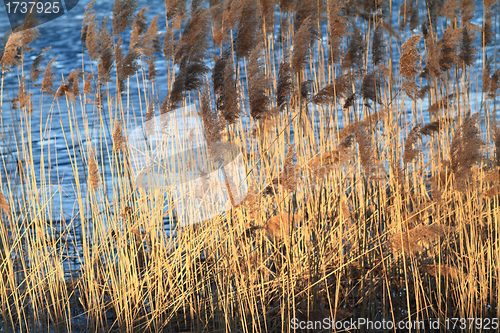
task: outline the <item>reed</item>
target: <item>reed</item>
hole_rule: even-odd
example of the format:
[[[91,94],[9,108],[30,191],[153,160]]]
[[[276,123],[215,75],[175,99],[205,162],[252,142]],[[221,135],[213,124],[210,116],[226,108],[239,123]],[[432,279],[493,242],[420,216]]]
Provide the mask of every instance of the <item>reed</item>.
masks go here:
[[[498,2],[486,0],[477,9],[473,1],[296,1],[279,0],[205,1],[165,0],[165,12],[134,0],[115,0],[110,21],[95,10],[95,0],[86,7],[81,25],[82,67],[59,69],[53,48],[33,49],[40,32],[35,28],[12,32],[1,47],[0,118],[0,327],[7,332],[241,332],[292,332],[294,320],[320,321],[324,318],[440,322],[450,318],[499,318],[500,131],[498,127],[497,102],[500,71],[497,65]],[[200,116],[212,161],[227,165],[237,156],[243,160],[248,192],[239,202],[235,191],[228,194],[227,210],[194,225],[180,226],[180,213],[173,186],[146,190],[136,178],[133,130],[142,126],[149,146],[158,128],[173,138],[183,130],[175,124],[155,123],[157,117],[167,117],[178,107],[196,105],[192,116]],[[213,182],[205,165],[194,196],[211,201],[215,187],[237,188],[233,181]],[[171,156],[167,146],[156,150],[158,171]],[[58,205],[70,196],[74,203],[72,211]],[[191,142],[199,141],[194,132],[188,134]]]

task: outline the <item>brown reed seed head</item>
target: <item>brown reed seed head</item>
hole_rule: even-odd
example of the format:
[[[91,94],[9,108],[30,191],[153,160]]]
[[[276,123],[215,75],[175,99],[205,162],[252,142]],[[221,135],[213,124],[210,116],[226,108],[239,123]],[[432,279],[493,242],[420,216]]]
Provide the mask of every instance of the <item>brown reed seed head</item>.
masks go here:
[[[442,127],[440,121],[434,121],[421,127],[420,132],[423,135],[429,136],[440,131]]]
[[[10,215],[10,207],[6,197],[5,196],[1,191],[0,194],[0,207],[4,212],[5,214]]]
[[[409,80],[413,79],[416,75],[420,73],[420,67],[416,66],[415,62],[419,61],[420,58],[418,49],[416,47],[423,35],[414,35],[404,42],[401,49],[400,66],[400,70],[401,74],[405,79]]]
[[[439,42],[441,51],[440,54],[439,62],[442,72],[446,71],[450,69],[455,62],[456,65],[458,57],[457,53],[458,49],[458,42],[460,38],[460,28],[455,28],[450,24],[446,29],[440,41]]]
[[[52,71],[53,64],[57,57],[53,57],[49,62],[46,67],[42,83],[41,90],[42,92],[46,92],[48,94],[54,95],[53,86],[53,79],[54,81],[55,77],[53,74],[53,69]]]
[[[157,31],[159,31],[158,24],[158,15],[153,18],[149,27],[145,33],[141,41],[141,45],[143,50],[143,54],[150,59],[154,59],[154,53],[162,53],[162,47],[161,42],[162,34]]]
[[[279,69],[278,78],[278,82],[276,96],[276,103],[280,110],[284,111],[289,104],[289,100],[293,89],[292,76],[292,72],[290,64],[286,57],[281,64]]]
[[[98,188],[101,181],[97,160],[96,158],[94,149],[91,149],[91,150],[88,163],[89,176],[88,174],[89,180],[89,185],[92,190],[94,190]]]
[[[381,76],[379,70],[376,70],[364,76],[362,82],[361,91],[363,99],[369,99],[375,102],[379,102],[378,96],[381,88]]]
[[[263,43],[259,43],[252,51],[249,58],[248,69],[248,95],[250,107],[250,114],[255,119],[265,118],[268,113],[270,105],[270,99],[266,92],[270,79],[265,76],[265,72],[262,65],[259,60],[262,55]]]
[[[0,64],[4,70],[8,69],[10,67],[16,66],[21,64],[22,56],[22,32],[15,32],[10,35],[5,46],[4,52],[2,57],[0,61]]]
[[[150,6],[140,9],[135,18],[132,27],[132,31],[130,37],[129,46],[129,50],[134,48],[141,47],[140,40],[141,42],[141,36],[143,35],[147,28],[147,23],[145,13],[149,10]]]
[[[134,0],[115,0],[113,8],[113,18],[112,23],[113,35],[119,35],[128,28],[132,25],[134,18],[134,13],[138,6],[138,1]]]
[[[353,68],[354,69],[359,69],[363,67],[363,53],[365,49],[365,44],[361,30],[357,25],[353,23],[353,32],[350,38],[348,49],[343,59],[342,66],[343,69]]]
[[[228,58],[224,70],[224,80],[222,90],[219,98],[217,101],[217,106],[223,118],[230,124],[234,124],[239,117],[240,117],[241,111],[239,107],[239,96],[233,63],[232,58]]]
[[[309,55],[310,49],[314,43],[317,33],[315,30],[310,18],[306,18],[303,22],[294,37],[293,44],[294,48],[293,49],[292,61],[291,62],[293,70],[298,74],[307,63],[309,59]]]
[[[285,238],[289,235],[292,221],[292,216],[287,213],[283,213],[278,215],[274,216],[267,221],[265,226],[266,232],[269,237],[273,239],[281,240]]]
[[[84,73],[84,77],[85,75],[86,77],[84,81],[84,85],[83,90],[84,90],[84,94],[92,94],[92,90],[93,90],[92,86],[91,81],[93,77],[93,74],[89,73]]]
[[[28,107],[27,111],[31,114],[32,109],[31,111],[29,107],[30,106],[32,102],[31,98],[32,94],[27,92],[25,85],[25,76],[23,76],[20,81],[18,93],[17,97],[12,100],[15,109],[18,102],[19,104],[18,108],[21,109]]]
[[[406,232],[396,233],[390,237],[388,243],[393,250],[401,252],[404,250],[406,254],[416,254],[425,250],[425,247],[429,247],[440,237],[452,232],[456,229],[443,225],[434,224],[430,225],[422,225],[422,224]]]
[[[258,9],[256,0],[244,0],[241,16],[241,18],[238,23],[235,42],[236,44],[236,56],[240,58],[248,56],[255,45],[257,45],[261,36],[260,28],[262,24],[258,14]]]
[[[209,143],[218,142],[221,137],[221,131],[222,127],[218,118],[217,113],[213,111],[210,103],[209,92],[209,88],[207,83],[203,90],[202,96],[201,107],[200,111],[204,127],[205,135]]]
[[[124,133],[123,134],[122,121],[115,123],[115,127],[113,132],[113,136],[114,150],[117,151],[124,150],[126,147],[126,139]]]
[[[112,37],[109,32],[106,25],[107,23],[107,17],[101,22],[100,37],[101,51],[98,64],[98,78],[99,84],[103,84],[106,82],[111,82],[111,72],[114,62],[114,57]]]
[[[348,32],[348,21],[346,17],[342,12],[347,1],[328,0],[327,5],[328,17],[330,30],[329,39],[329,60],[331,63],[335,63],[340,60],[341,52],[341,46],[343,38]]]
[[[48,47],[41,50],[33,61],[30,70],[30,80],[31,82],[35,82],[41,74],[41,69],[40,65],[43,60],[44,55],[52,48]]]
[[[462,280],[462,275],[458,269],[457,268],[450,265],[444,264],[429,264],[423,266],[427,273],[437,278],[440,275],[445,277],[449,277],[453,279],[460,280],[458,279]]]
[[[481,196],[482,197],[488,198],[491,199],[499,196],[500,194],[500,185],[496,185],[482,193]]]
[[[383,28],[382,24],[379,23],[374,31],[373,35],[372,50],[372,54],[373,64],[376,66],[380,64],[384,64],[385,59],[386,55],[386,44],[383,35]]]
[[[415,157],[416,157],[421,153],[421,149],[414,149],[413,146],[421,137],[421,125],[418,124],[411,129],[405,142],[404,157],[404,162],[407,163],[411,163]]]
[[[460,47],[460,52],[458,56],[460,60],[461,67],[470,66],[474,63],[477,53],[476,48],[475,50],[473,36],[471,36],[470,29],[468,25],[463,27],[461,36]]]

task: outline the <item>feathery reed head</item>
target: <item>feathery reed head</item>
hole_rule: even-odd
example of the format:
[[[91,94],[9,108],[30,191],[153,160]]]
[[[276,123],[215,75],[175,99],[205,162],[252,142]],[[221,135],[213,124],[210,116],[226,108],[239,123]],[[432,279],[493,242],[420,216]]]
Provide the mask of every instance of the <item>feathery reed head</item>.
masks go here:
[[[259,40],[261,22],[257,14],[258,14],[257,0],[244,0],[243,8],[242,9],[241,18],[238,23],[235,42],[236,44],[236,56],[240,58],[245,57],[249,55],[251,50],[254,46],[258,44],[258,38]]]
[[[88,162],[88,173],[89,184],[90,188],[94,190],[97,189],[101,181],[98,165],[96,156],[95,155],[95,150],[91,149]]]
[[[278,76],[278,82],[276,96],[276,103],[282,112],[288,105],[291,94],[293,90],[292,75],[291,67],[289,62],[285,58],[280,66]]]
[[[115,0],[113,7],[113,18],[112,23],[113,35],[120,35],[124,31],[131,26],[134,20],[134,13],[138,6],[138,1],[134,0]]]
[[[41,90],[43,92],[54,95],[53,86],[53,80],[56,78],[53,74],[53,69],[52,69],[54,61],[58,58],[57,57],[53,57],[49,62],[46,67],[42,83]]]

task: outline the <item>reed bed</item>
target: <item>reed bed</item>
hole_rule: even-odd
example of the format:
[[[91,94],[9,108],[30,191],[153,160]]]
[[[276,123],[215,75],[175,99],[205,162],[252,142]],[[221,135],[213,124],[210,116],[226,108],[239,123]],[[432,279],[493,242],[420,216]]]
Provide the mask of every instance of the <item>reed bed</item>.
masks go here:
[[[10,125],[2,121],[1,142],[15,153],[2,158],[0,204],[0,326],[7,332],[294,332],[293,321],[351,320],[422,321],[427,325],[411,331],[429,331],[430,320],[441,320],[440,332],[452,331],[443,326],[447,318],[499,318],[500,226],[500,128],[497,122],[499,68],[497,64],[498,2],[445,1],[295,1],[281,0],[205,1],[165,0],[165,11],[150,20],[147,14],[159,11],[133,0],[115,0],[112,17],[99,21],[91,3],[86,8],[82,24],[83,65],[65,69],[61,79],[55,74],[54,59],[45,59],[48,49],[34,50],[29,45],[40,35],[36,27],[12,33],[2,50],[1,111],[13,114]],[[192,103],[198,106],[206,137],[212,142],[237,144],[244,153],[249,193],[241,203],[207,221],[182,227],[177,225],[173,199],[168,189],[145,190],[137,185],[132,171],[128,137],[133,127]],[[75,207],[70,218],[54,219],[54,201],[63,191],[46,191],[67,181],[56,176],[58,156],[49,148],[33,145],[33,137],[50,138],[51,128],[34,120],[37,113],[60,115],[68,125],[59,140],[71,162]],[[18,85],[14,88],[3,85],[6,75],[16,75]],[[475,324],[462,331],[485,331]],[[40,156],[40,170],[35,169],[34,155]],[[166,78],[167,85],[158,85],[158,77]],[[371,331],[365,326],[350,331]],[[140,101],[138,111],[131,100]],[[156,69],[163,61],[165,70]]]

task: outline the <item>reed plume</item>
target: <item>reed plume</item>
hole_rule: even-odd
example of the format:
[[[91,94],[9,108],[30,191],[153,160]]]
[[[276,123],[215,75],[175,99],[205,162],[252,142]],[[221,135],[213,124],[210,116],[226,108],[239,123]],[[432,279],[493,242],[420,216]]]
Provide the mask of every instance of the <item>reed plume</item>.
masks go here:
[[[288,145],[284,163],[283,168],[281,172],[278,177],[273,179],[272,184],[280,184],[286,191],[290,192],[294,191],[297,185],[299,174],[301,168],[293,161],[296,157],[296,153],[294,148],[292,145]]]
[[[239,58],[247,57],[254,46],[258,44],[258,40],[261,33],[260,30],[261,23],[257,13],[258,13],[258,9],[256,0],[244,0],[241,16],[241,18],[238,23],[235,42],[236,44],[236,56]]]
[[[425,247],[430,247],[432,243],[441,237],[454,231],[454,228],[443,225],[436,224],[426,225],[421,224],[416,227],[405,232],[398,233],[393,235],[389,238],[389,246],[395,251],[403,251],[407,254],[413,254],[415,255],[425,250]]]
[[[204,62],[208,45],[208,13],[200,7],[192,16],[187,24],[181,37],[177,44],[175,52],[174,61],[182,67],[186,66],[190,63],[200,63]]]
[[[372,144],[371,138],[368,132],[367,126],[357,126],[354,130],[353,134],[358,145],[359,156],[360,160],[360,165],[366,178],[370,178],[375,170],[379,167],[375,154],[376,148]]]
[[[52,47],[48,47],[41,50],[33,61],[30,70],[30,82],[34,82],[38,79],[42,72],[40,65],[43,60],[44,56],[51,48]]]
[[[274,30],[274,20],[275,8],[278,1],[276,0],[259,0],[259,7],[264,23],[266,31],[266,33],[272,33]]]
[[[348,32],[348,21],[346,17],[342,12],[345,5],[347,1],[341,0],[343,1],[328,0],[327,5],[329,28],[329,59],[330,63],[335,63],[340,60],[341,52],[341,46],[343,38]]]
[[[276,103],[280,110],[284,111],[287,106],[288,106],[290,97],[293,90],[292,75],[292,69],[286,57],[281,64],[279,70],[278,77],[278,81],[276,95]]]
[[[21,109],[25,108],[30,106],[32,94],[27,92],[26,90],[25,83],[25,76],[23,76],[19,84],[18,94],[16,98],[14,98],[12,102],[15,106],[18,102],[19,104],[18,108]],[[31,110],[28,107],[28,112],[29,114]]]
[[[298,73],[302,70],[303,66],[308,63],[310,49],[314,43],[317,36],[317,32],[315,30],[313,26],[310,17],[304,20],[299,29],[294,36],[293,45],[294,46],[291,64],[294,71]]]
[[[492,26],[492,19],[494,15],[493,10],[492,12],[491,6],[497,1],[490,0],[487,0],[483,1],[483,25],[481,31],[481,40],[483,47],[492,43],[494,39],[494,34]]]
[[[186,7],[187,1],[185,0],[165,0],[166,15],[167,20],[171,20],[175,17],[179,17],[182,21],[186,13]]]
[[[255,119],[260,119],[266,116],[267,112],[269,111],[270,99],[266,92],[269,82],[269,78],[266,77],[263,67],[259,60],[262,54],[263,44],[259,43],[252,51],[249,58],[248,69],[248,94],[251,116]]]
[[[404,30],[407,23],[409,23],[410,31],[416,29],[419,24],[418,7],[415,0],[407,0],[401,5],[399,14],[400,16],[400,30]]]
[[[113,134],[113,145],[114,151],[116,151],[125,150],[126,146],[126,139],[124,133],[123,134],[122,122],[120,121],[115,123]]]
[[[481,194],[481,197],[488,198],[490,199],[498,197],[500,194],[500,185],[496,185],[487,190]]]
[[[140,43],[142,49],[145,56],[151,59],[155,59],[154,53],[162,53],[162,46],[160,41],[163,35],[159,33],[158,22],[158,15],[154,17],[145,33],[144,34]]]
[[[480,137],[479,131],[476,125],[479,116],[479,112],[472,115],[468,113],[465,117],[462,125],[456,132],[452,141],[450,151],[451,169],[455,176],[456,185],[458,190],[463,191],[466,189],[466,182],[469,178],[472,166],[481,159],[480,150],[483,144],[483,142]]]
[[[343,69],[353,68],[354,69],[359,69],[363,67],[363,54],[365,47],[363,36],[360,28],[356,24],[352,24],[353,26],[353,31],[350,38],[348,49],[343,59],[342,66]]]
[[[140,9],[135,18],[133,22],[131,35],[130,36],[129,46],[129,50],[136,48],[141,47],[141,38],[145,32],[147,28],[147,22],[145,14],[149,10],[150,6]]]
[[[207,83],[202,91],[201,109],[200,111],[204,127],[204,131],[206,138],[209,143],[218,142],[221,138],[221,133],[222,127],[216,113],[213,110],[210,103],[209,92],[209,87]]]
[[[57,58],[58,57],[53,57],[49,62],[46,67],[42,83],[41,90],[41,91],[46,93],[49,94],[54,95],[53,86],[53,80],[56,78],[53,74],[53,64]]]
[[[372,57],[374,66],[380,65],[381,64],[383,65],[385,60],[386,54],[385,49],[386,51],[386,44],[383,36],[382,25],[379,23],[374,31],[373,35],[372,46]]]
[[[1,191],[0,194],[0,207],[4,212],[6,215],[10,215],[10,206],[7,199],[3,193]]]
[[[162,103],[161,114],[162,114],[177,107],[180,102],[185,98],[185,92],[187,91],[198,90],[202,86],[203,82],[201,76],[209,71],[208,67],[202,63],[192,63],[181,68],[176,76],[172,89],[169,96],[165,100],[163,104]]]
[[[138,1],[134,0],[115,0],[113,7],[113,14],[112,25],[113,35],[115,36],[119,35],[124,31],[131,26],[134,20],[134,13],[138,7]]]
[[[84,73],[84,74],[86,77],[84,81],[84,87],[83,85],[84,94],[92,94],[92,86],[91,81],[93,77],[93,74],[89,73]]]
[[[440,121],[435,121],[425,125],[420,129],[420,133],[423,135],[430,136],[434,133],[436,133],[440,131],[443,125],[442,125]]]
[[[462,61],[463,67],[470,66],[474,63],[477,53],[474,47],[474,43],[473,39],[470,35],[469,26],[465,25],[462,29],[461,39],[460,44],[460,51],[458,55],[459,59]]]
[[[336,150],[327,152],[320,155],[314,158],[308,162],[309,169],[310,168],[315,176],[319,178],[323,178],[330,171],[331,167],[336,165],[343,164],[347,164],[350,160],[352,156],[352,148],[354,141],[354,134],[350,134],[342,139],[339,144]]]
[[[439,63],[442,71],[444,72],[452,68],[452,65],[457,62],[457,57],[458,43],[460,36],[460,29],[456,28],[456,29],[450,24],[446,29],[440,41],[439,42],[441,51],[440,54]]]
[[[411,129],[405,142],[404,155],[404,163],[411,163],[415,157],[416,157],[421,153],[421,149],[415,149],[414,150],[413,145],[417,143],[417,140],[421,138],[421,125],[416,125]]]
[[[426,57],[425,57],[427,73],[431,75],[431,77],[438,77],[442,74],[441,69],[440,59],[441,49],[442,44],[436,42],[431,38],[426,38],[425,42],[426,46]]]
[[[68,96],[69,100],[74,103],[76,102],[75,96],[72,94],[70,88],[67,84],[63,82],[56,91],[54,95],[55,99],[58,99],[64,96]]]
[[[333,103],[336,98],[347,98],[349,95],[349,89],[354,79],[350,71],[336,78],[334,84],[327,85],[318,92],[313,98],[313,103],[318,104],[322,104]]]
[[[15,32],[10,35],[5,46],[4,52],[2,57],[0,61],[0,66],[1,64],[3,70],[8,70],[9,67],[20,65],[22,60],[22,32]]]
[[[101,22],[100,36],[101,52],[98,64],[98,79],[100,84],[107,82],[111,82],[111,71],[113,67],[114,62],[114,58],[113,45],[112,37],[107,28],[107,17]]]
[[[297,32],[304,24],[309,18],[311,27],[317,26],[320,19],[319,15],[324,11],[320,2],[313,0],[303,0],[301,1],[297,1],[295,7],[294,27],[294,31]]]
[[[284,13],[286,12],[290,12],[294,10],[296,5],[296,0],[279,0],[279,3],[280,11]]]
[[[465,279],[457,268],[450,265],[444,264],[428,264],[423,266],[426,272],[431,275],[437,278],[438,278],[440,274],[441,276],[450,278],[458,281],[462,281]]]
[[[381,87],[381,78],[379,69],[372,72],[364,76],[362,81],[361,92],[363,99],[369,99],[375,102],[379,102],[379,98],[378,98]]]
[[[95,61],[98,57],[100,52],[100,45],[99,40],[100,34],[97,28],[96,18],[97,16],[94,10],[92,9],[96,2],[96,0],[94,0],[86,6],[82,23],[82,27],[81,38],[82,42],[87,48],[88,53],[91,59]]]
[[[493,98],[496,96],[496,92],[498,88],[498,84],[500,77],[500,69],[493,73],[490,79],[488,98]]]
[[[401,49],[400,66],[400,72],[405,80],[403,84],[402,88],[409,97],[414,101],[419,95],[419,88],[416,82],[416,75],[420,73],[421,67],[415,64],[415,62],[419,61],[420,57],[418,49],[416,47],[423,35],[414,35],[404,42]]]
[[[91,149],[88,164],[88,174],[89,184],[90,188],[94,190],[98,188],[101,181],[98,165],[94,149]]]
[[[217,107],[222,116],[228,124],[234,124],[239,117],[240,117],[241,111],[239,107],[239,95],[237,87],[237,82],[235,78],[235,73],[232,59],[230,56],[226,61],[224,72],[224,80],[220,95],[217,101]]]
[[[267,221],[265,225],[265,229],[267,234],[271,239],[282,240],[286,238],[289,235],[291,226],[293,220],[288,213],[283,213],[278,215],[274,216]]]

